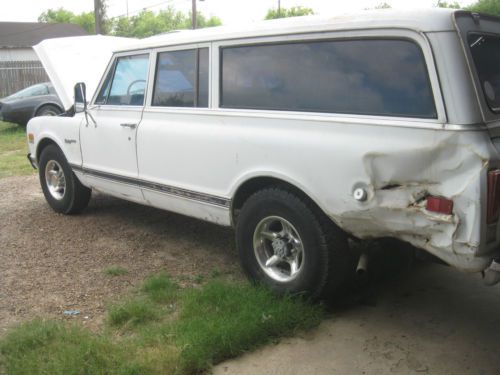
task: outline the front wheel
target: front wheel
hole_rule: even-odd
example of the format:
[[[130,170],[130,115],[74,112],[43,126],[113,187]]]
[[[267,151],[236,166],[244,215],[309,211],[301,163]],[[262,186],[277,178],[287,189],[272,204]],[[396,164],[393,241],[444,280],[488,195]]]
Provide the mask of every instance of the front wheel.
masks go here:
[[[89,201],[91,194],[91,190],[82,185],[71,169],[62,151],[55,145],[49,145],[43,149],[40,156],[39,165],[39,178],[44,195],[47,201],[53,210],[59,213],[68,214],[78,213],[86,207]]]
[[[349,255],[347,239],[344,233],[334,226],[321,212],[317,212],[302,199],[288,191],[278,188],[269,188],[257,192],[246,201],[241,210],[236,227],[236,240],[241,263],[246,273],[252,280],[263,283],[278,293],[305,294],[314,298],[327,297],[338,289],[345,279],[349,269]]]

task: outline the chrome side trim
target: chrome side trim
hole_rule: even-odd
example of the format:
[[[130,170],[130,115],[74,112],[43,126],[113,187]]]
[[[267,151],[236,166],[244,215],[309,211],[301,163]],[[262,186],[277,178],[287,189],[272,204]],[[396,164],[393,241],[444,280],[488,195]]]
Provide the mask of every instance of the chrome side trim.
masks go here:
[[[80,165],[70,164],[73,170],[79,172],[95,177],[106,179],[117,182],[136,186],[140,188],[146,189],[191,200],[209,204],[229,209],[232,200],[226,198],[203,193],[177,187],[166,185],[145,180],[118,175],[81,167]]]

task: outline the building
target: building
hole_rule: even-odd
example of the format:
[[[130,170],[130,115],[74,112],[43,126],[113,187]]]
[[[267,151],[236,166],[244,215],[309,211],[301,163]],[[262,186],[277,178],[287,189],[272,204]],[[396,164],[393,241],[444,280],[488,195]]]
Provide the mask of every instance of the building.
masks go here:
[[[72,24],[59,24],[16,22],[0,22],[0,98],[7,96],[25,87],[41,82],[47,81],[48,78],[37,56],[32,47],[45,39],[72,36],[87,35],[87,33],[82,27]]]

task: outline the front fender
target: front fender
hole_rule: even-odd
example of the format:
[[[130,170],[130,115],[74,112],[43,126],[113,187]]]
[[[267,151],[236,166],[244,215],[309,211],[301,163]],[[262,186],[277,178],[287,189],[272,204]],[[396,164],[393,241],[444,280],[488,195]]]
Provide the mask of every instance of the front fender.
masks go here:
[[[48,116],[46,117],[35,117],[28,122],[27,129],[27,133],[33,135],[33,143],[29,143],[30,153],[35,156],[37,162],[42,148],[46,145],[48,141],[55,143],[62,151],[70,164],[81,165],[82,161],[79,134],[79,127],[82,120],[81,116],[69,117],[58,117]]]

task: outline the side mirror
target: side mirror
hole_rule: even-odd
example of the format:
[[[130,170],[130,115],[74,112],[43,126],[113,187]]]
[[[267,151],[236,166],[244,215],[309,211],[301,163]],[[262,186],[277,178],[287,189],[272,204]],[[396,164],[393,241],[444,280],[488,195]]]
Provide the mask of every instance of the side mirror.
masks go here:
[[[77,113],[86,112],[87,108],[86,91],[86,87],[85,83],[81,82],[80,82],[75,85],[74,90],[74,98],[75,102],[74,103],[75,113]]]

